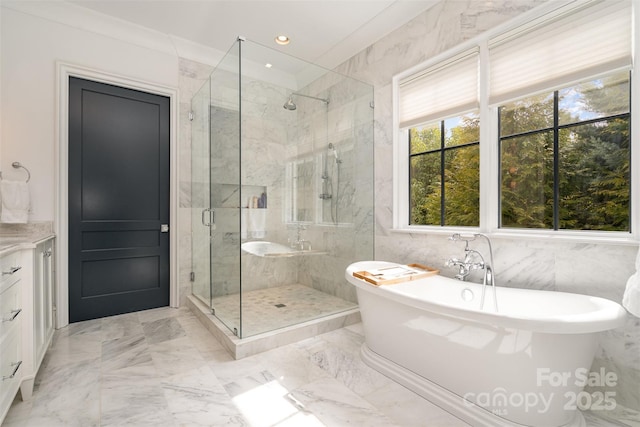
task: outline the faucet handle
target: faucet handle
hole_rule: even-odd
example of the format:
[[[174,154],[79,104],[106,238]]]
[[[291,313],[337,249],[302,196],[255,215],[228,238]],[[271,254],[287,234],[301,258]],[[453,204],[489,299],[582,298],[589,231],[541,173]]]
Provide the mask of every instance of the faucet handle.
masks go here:
[[[301,240],[300,243],[300,250],[304,251],[305,250],[305,246],[306,244],[307,248],[306,250],[311,251],[311,242],[308,240]]]
[[[461,262],[460,260],[454,257],[451,257],[445,261],[444,266],[447,267],[453,267],[457,264]]]

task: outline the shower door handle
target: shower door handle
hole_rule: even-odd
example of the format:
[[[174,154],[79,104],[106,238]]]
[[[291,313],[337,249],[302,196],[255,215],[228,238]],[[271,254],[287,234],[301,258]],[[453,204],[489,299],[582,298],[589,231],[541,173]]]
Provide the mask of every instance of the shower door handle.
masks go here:
[[[205,226],[211,226],[211,214],[210,216],[211,209],[207,208],[202,210],[201,217],[202,224]],[[205,222],[205,215],[208,211],[209,213],[209,223]]]
[[[210,227],[213,225],[215,228],[215,213],[212,209],[208,208],[202,210],[201,217],[202,224],[205,226]],[[208,213],[208,222],[206,222],[205,214]]]

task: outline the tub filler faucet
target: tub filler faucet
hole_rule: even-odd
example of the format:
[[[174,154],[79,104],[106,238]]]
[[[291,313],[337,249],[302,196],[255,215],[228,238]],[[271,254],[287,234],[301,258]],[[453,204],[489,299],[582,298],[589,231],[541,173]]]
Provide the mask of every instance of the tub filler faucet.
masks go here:
[[[311,251],[311,242],[302,238],[302,231],[306,230],[305,226],[301,224],[297,224],[296,236],[295,240],[289,239],[289,243],[291,248],[296,249],[302,251],[306,251],[304,250]]]
[[[480,309],[483,309],[487,284],[491,285],[493,290],[494,308],[497,313],[498,309],[496,294],[495,279],[492,268],[493,262],[493,257],[492,248],[490,240],[486,235],[479,233],[465,234],[455,233],[449,239],[453,241],[465,241],[465,256],[463,260],[453,257],[446,261],[445,266],[450,267],[458,267],[458,273],[455,278],[464,282],[471,272],[475,270],[484,270],[482,292],[480,305]],[[490,258],[490,264],[486,263],[481,253],[469,247],[469,242],[475,240],[478,236],[483,237],[487,242],[489,248]]]

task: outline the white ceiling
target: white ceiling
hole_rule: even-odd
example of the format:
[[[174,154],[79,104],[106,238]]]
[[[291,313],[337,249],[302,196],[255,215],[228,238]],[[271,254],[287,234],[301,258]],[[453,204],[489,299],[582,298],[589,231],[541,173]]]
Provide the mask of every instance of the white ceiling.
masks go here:
[[[228,50],[239,36],[328,68],[333,68],[435,4],[436,0],[205,0],[74,0],[74,4],[107,15],[224,52]],[[284,47],[277,45],[273,40],[280,33],[290,37],[291,43]]]

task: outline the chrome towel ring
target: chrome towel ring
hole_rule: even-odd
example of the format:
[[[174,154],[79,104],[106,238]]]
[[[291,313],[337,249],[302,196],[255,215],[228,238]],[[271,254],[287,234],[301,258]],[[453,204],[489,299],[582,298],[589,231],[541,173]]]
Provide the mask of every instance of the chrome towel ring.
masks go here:
[[[25,170],[27,172],[28,176],[26,181],[27,183],[30,181],[31,175],[29,170],[19,162],[13,162],[12,165],[13,168],[17,169],[21,168]]]

